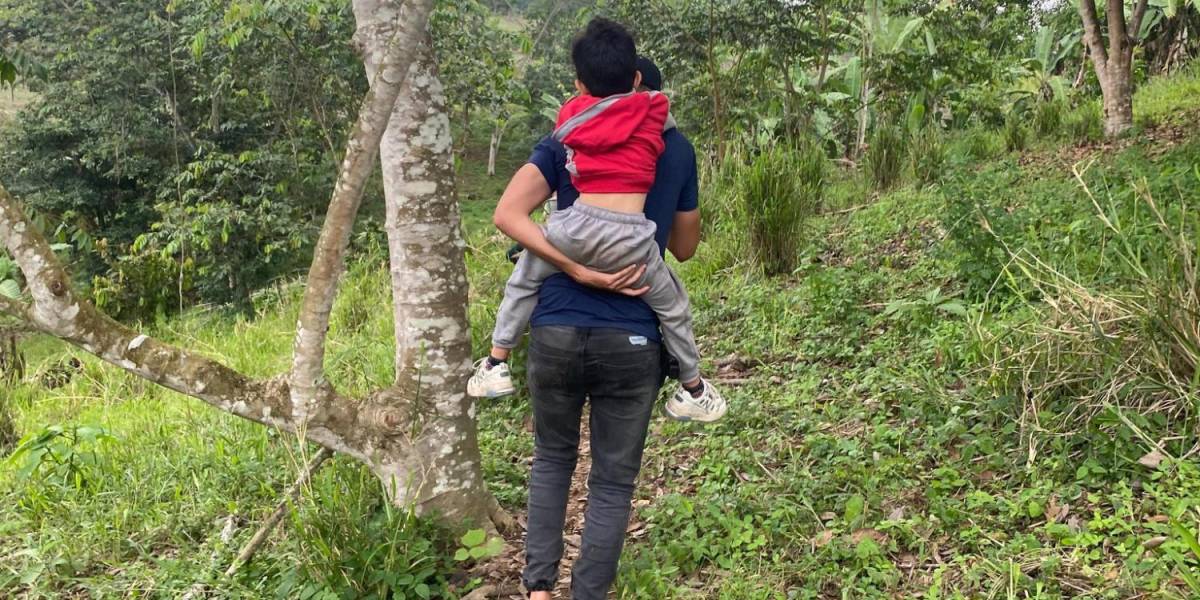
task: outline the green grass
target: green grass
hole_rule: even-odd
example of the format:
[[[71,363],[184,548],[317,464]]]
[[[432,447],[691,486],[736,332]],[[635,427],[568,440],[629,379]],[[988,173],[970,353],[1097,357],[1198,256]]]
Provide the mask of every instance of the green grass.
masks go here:
[[[4,123],[14,115],[18,111],[34,99],[35,95],[23,87],[16,87],[14,88],[0,88],[0,124]]]
[[[1004,142],[993,132],[948,140],[950,160],[935,186],[902,185],[874,201],[862,176],[831,174],[835,211],[813,219],[803,239],[795,274],[767,279],[748,269],[736,215],[718,210],[695,260],[678,267],[689,291],[708,373],[717,358],[737,354],[748,364],[725,389],[732,409],[723,422],[704,429],[654,418],[638,495],[635,534],[627,544],[617,589],[620,598],[1043,598],[1192,598],[1180,573],[1200,568],[1200,560],[1169,521],[1178,521],[1194,535],[1200,520],[1200,469],[1194,457],[1143,467],[1148,438],[1179,458],[1195,443],[1195,414],[1182,419],[1151,411],[1066,419],[1086,404],[1067,386],[1032,403],[1006,374],[995,371],[995,336],[1016,336],[1048,306],[1007,264],[1007,250],[1040,255],[1101,292],[1129,282],[1094,207],[1053,148],[997,157]],[[31,383],[9,392],[22,435],[54,424],[103,426],[116,440],[78,446],[83,481],[17,482],[13,466],[0,466],[0,596],[41,598],[107,596],[176,597],[196,582],[215,582],[232,597],[295,597],[303,586],[348,597],[365,596],[375,575],[412,576],[400,589],[414,598],[418,582],[440,595],[452,570],[453,542],[433,524],[381,509],[379,486],[361,467],[343,459],[324,469],[295,512],[245,572],[230,583],[214,577],[265,514],[311,448],[135,379],[41,338],[28,345],[35,372],[47,373],[67,355],[81,356],[84,366],[67,385],[50,391]],[[257,318],[248,321],[219,311],[196,311],[150,329],[256,375],[281,372],[288,363],[298,290],[293,284],[259,294]],[[333,380],[357,393],[390,380],[390,318],[381,250],[370,251],[352,268],[335,311],[330,356]],[[1172,145],[1153,141],[1098,158],[1083,178],[1122,211],[1135,210],[1138,189],[1149,189],[1164,207],[1197,200],[1200,138]],[[474,344],[482,351],[508,269],[503,253],[509,242],[487,226],[498,185],[473,171],[461,175],[474,192],[464,196]],[[488,483],[510,509],[523,506],[531,441],[523,426],[528,399],[522,395],[482,406],[479,419]],[[1194,101],[1165,82],[1145,86],[1135,105],[1151,111]],[[705,172],[705,206],[731,206]],[[228,543],[219,535],[228,516],[236,514],[240,528]],[[1182,90],[1195,84],[1190,76],[1177,79]],[[999,240],[980,225],[983,216]]]
[[[1200,109],[1200,64],[1191,64],[1180,73],[1168,78],[1154,78],[1138,89],[1135,97],[1134,108],[1135,122],[1142,126],[1167,123],[1194,126],[1197,113]]]

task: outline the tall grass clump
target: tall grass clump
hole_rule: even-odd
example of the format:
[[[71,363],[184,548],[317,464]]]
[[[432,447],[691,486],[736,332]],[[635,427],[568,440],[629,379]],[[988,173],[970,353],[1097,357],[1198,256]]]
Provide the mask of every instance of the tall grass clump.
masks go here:
[[[745,170],[747,152],[738,144],[727,149],[725,155],[719,160],[701,162],[699,170],[699,185],[704,206],[704,218],[702,224],[702,236],[707,243],[706,264],[717,270],[729,268],[741,262],[745,256],[746,233],[743,221],[740,197],[743,174]]]
[[[890,189],[899,181],[904,166],[905,146],[905,137],[897,126],[884,124],[878,127],[870,140],[865,157],[866,169],[876,189],[880,191]]]
[[[1035,290],[1037,300],[1028,300],[1027,307],[1035,317],[1020,325],[982,336],[991,350],[993,374],[1007,393],[1027,400],[1025,409],[1038,412],[1039,426],[1048,430],[1077,431],[1102,412],[1127,424],[1154,414],[1184,440],[1194,437],[1200,408],[1200,272],[1196,250],[1200,237],[1200,216],[1182,200],[1161,208],[1147,190],[1138,190],[1137,206],[1121,209],[1111,200],[1104,209],[1085,185],[1084,191],[1096,208],[1096,217],[1111,237],[1109,269],[1121,268],[1122,277],[1093,282],[1028,251],[1012,251],[1008,273],[1013,279]]]
[[[746,167],[740,177],[741,183],[739,196],[748,236],[749,254],[757,265],[768,275],[790,273],[795,267],[802,229],[806,220],[820,210],[823,198],[827,160],[822,149],[814,143],[805,142],[795,147],[773,146],[763,151]]]
[[[1065,129],[1071,139],[1077,143],[1090,143],[1100,141],[1103,136],[1103,120],[1101,108],[1098,102],[1087,102],[1074,109],[1066,118]]]
[[[1018,115],[1012,113],[1006,119],[1003,131],[1004,146],[1007,152],[1023,151],[1027,146],[1027,132]]]
[[[918,130],[910,136],[909,148],[907,153],[909,168],[915,183],[921,187],[936,182],[941,175],[946,159],[946,150],[942,134],[936,127],[928,126]]]
[[[975,126],[953,137],[947,145],[947,158],[957,164],[965,164],[994,158],[1000,154],[1002,149],[1002,144],[996,132],[980,126]]]
[[[384,496],[375,476],[359,464],[336,464],[313,477],[310,493],[301,498],[291,515],[290,537],[293,542],[291,565],[278,574],[275,595],[281,598],[416,598],[445,597],[447,592],[444,574],[452,568],[440,546],[447,536],[430,521],[417,519],[411,512],[393,507]]]
[[[1052,100],[1039,102],[1033,110],[1032,121],[1033,130],[1040,138],[1056,138],[1060,133],[1063,125],[1066,108],[1062,100]]]

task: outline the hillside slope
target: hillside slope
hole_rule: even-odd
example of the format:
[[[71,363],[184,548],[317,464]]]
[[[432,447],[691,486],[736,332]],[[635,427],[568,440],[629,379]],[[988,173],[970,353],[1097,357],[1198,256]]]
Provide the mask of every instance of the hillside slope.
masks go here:
[[[1048,286],[1046,273],[1059,272],[1096,298],[1125,298],[1142,287],[1126,251],[1162,254],[1168,240],[1148,217],[1146,197],[1155,199],[1169,225],[1194,244],[1200,188],[1200,77],[1184,76],[1146,87],[1138,97],[1140,136],[1111,146],[1082,146],[1046,139],[1023,153],[1003,153],[992,132],[981,160],[963,139],[952,143],[950,166],[938,185],[867,196],[857,182],[833,195],[850,200],[813,222],[798,272],[771,280],[752,274],[733,230],[728,198],[704,197],[713,226],[695,261],[679,267],[693,300],[701,348],[732,401],[728,418],[706,429],[655,419],[618,588],[621,598],[1192,598],[1183,575],[1200,567],[1182,532],[1200,529],[1200,470],[1194,448],[1198,407],[1135,403],[1154,390],[1128,389],[1117,401],[1096,395],[1090,386],[1114,368],[1064,342],[1051,358],[1062,380],[1041,381],[1054,329],[1072,326],[1063,285]],[[312,448],[125,375],[47,339],[26,342],[35,366],[26,383],[4,393],[20,435],[35,437],[61,461],[14,459],[0,465],[0,595],[7,597],[179,596],[197,582],[210,582],[232,597],[381,597],[388,586],[405,597],[443,596],[469,582],[452,556],[458,544],[429,523],[382,507],[377,481],[350,460],[334,459],[261,554],[231,582],[217,577]],[[387,301],[387,274],[378,239],[366,237],[335,309],[328,361],[337,384],[354,393],[391,380],[390,315],[376,308]],[[287,368],[299,289],[285,285],[258,294],[255,320],[204,310],[153,327],[157,333],[221,358],[250,374],[277,373]],[[527,397],[483,405],[479,416],[488,480],[504,505],[522,510],[532,440],[525,428]],[[473,335],[482,350],[506,275],[505,240],[480,221],[468,223]],[[1095,312],[1096,333],[1085,346],[1096,347],[1124,337]],[[470,215],[487,215],[488,200],[471,200]],[[1166,287],[1175,271],[1151,272]],[[506,573],[514,564],[500,560],[493,570]]]

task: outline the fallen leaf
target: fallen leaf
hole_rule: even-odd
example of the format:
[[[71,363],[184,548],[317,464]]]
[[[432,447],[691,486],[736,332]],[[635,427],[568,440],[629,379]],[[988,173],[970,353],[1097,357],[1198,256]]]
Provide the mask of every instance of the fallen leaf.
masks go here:
[[[1155,449],[1141,457],[1137,462],[1141,465],[1153,469],[1157,468],[1166,457],[1156,449]]]
[[[1067,525],[1069,530],[1073,533],[1078,533],[1081,529],[1081,521],[1077,516],[1071,515],[1067,520]]]
[[[850,535],[850,539],[856,544],[867,538],[871,539],[876,542],[882,544],[886,542],[887,536],[883,533],[873,529],[858,529]]]
[[[1058,505],[1058,496],[1052,496],[1047,504],[1045,512],[1045,517],[1048,524],[1053,524],[1061,521],[1069,515],[1070,505],[1068,504]]]

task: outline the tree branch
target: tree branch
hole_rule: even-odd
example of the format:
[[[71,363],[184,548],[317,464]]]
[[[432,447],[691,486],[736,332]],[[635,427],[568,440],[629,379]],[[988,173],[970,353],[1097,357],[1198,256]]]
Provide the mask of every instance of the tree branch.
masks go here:
[[[1106,5],[1107,24],[1109,41],[1109,47],[1108,56],[1110,60],[1115,60],[1126,52],[1129,47],[1129,40],[1126,29],[1126,23],[1124,7],[1124,0],[1107,0]]]
[[[1140,0],[1136,6],[1127,31],[1127,37],[1132,41],[1132,45],[1140,44],[1140,31],[1142,23],[1148,7],[1148,0]]]
[[[255,380],[203,355],[177,347],[132,330],[100,312],[89,302],[76,296],[70,285],[70,279],[44,237],[28,219],[10,194],[0,184],[0,240],[25,276],[33,303],[27,306],[7,298],[0,300],[0,310],[18,317],[36,329],[77,346],[111,364],[167,388],[196,398],[232,414],[260,423],[297,433],[328,448],[360,458],[364,456],[366,446],[357,441],[395,428],[402,420],[398,412],[374,402],[359,403],[330,394],[321,411],[300,417],[292,412],[287,382],[281,379]]]
[[[1078,0],[1078,11],[1082,19],[1084,31],[1084,40],[1098,77],[1104,85],[1107,78],[1107,55],[1100,30],[1096,6],[1094,0]]]
[[[388,39],[387,50],[380,59],[375,78],[362,103],[358,120],[347,142],[346,151],[310,268],[294,344],[290,391],[293,412],[299,419],[320,408],[313,404],[334,394],[324,375],[325,342],[338,281],[345,269],[345,254],[366,181],[373,172],[381,138],[401,87],[412,63],[416,48],[425,33],[433,0],[412,0],[393,10],[382,10],[360,0],[355,3],[356,14],[362,13],[356,35],[362,48],[363,38]]]
[[[225,577],[232,577],[242,565],[249,561],[271,532],[287,513],[288,506],[298,498],[302,489],[325,460],[331,457],[333,453],[326,448],[322,448],[317,454],[312,457],[290,488],[285,491],[282,498],[273,511],[240,551],[237,556],[224,573]]]

